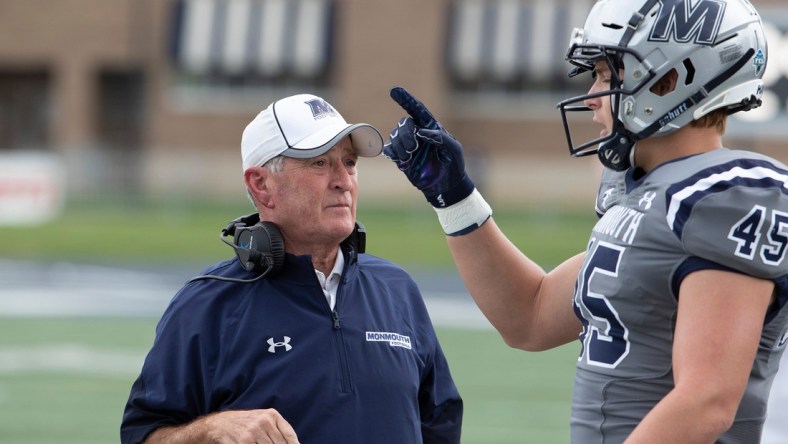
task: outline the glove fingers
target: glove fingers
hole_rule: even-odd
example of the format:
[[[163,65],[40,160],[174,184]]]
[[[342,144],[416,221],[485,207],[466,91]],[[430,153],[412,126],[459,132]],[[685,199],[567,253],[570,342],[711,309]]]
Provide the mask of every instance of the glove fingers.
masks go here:
[[[384,145],[384,153],[388,158],[398,162],[405,162],[409,161],[414,151],[418,149],[418,142],[415,136],[416,128],[415,124],[412,118],[408,117],[400,120],[397,125],[390,133],[389,140]]]
[[[432,144],[441,145],[443,141],[443,131],[438,129],[425,129],[421,128],[416,130],[415,134],[417,138],[422,139],[426,142]]]
[[[393,161],[398,161],[399,159],[392,147],[391,141],[390,140],[383,144],[383,155],[387,158]]]
[[[390,92],[391,98],[401,106],[413,119],[417,127],[429,129],[437,129],[440,127],[437,121],[427,108],[418,100],[402,87],[393,87]]]
[[[398,137],[400,125],[402,121],[401,119],[397,126],[393,128],[389,135],[389,139],[384,143],[383,148],[383,154],[388,158],[395,161],[399,160],[399,157],[392,143],[392,141]]]
[[[452,154],[444,143],[444,134],[448,134],[443,130],[418,129],[416,132],[416,137],[421,140],[421,145],[429,145],[435,147],[433,155],[443,164],[449,164],[453,158]]]

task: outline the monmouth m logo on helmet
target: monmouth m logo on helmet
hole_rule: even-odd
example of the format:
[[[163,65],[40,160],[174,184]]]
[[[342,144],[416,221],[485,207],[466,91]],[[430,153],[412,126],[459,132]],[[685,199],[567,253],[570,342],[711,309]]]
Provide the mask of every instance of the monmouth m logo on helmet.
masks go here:
[[[649,41],[660,42],[667,42],[671,37],[678,43],[694,43],[704,45],[713,45],[716,40],[724,14],[726,3],[719,0],[702,0],[693,6],[689,0],[661,0],[658,14],[649,36]]]

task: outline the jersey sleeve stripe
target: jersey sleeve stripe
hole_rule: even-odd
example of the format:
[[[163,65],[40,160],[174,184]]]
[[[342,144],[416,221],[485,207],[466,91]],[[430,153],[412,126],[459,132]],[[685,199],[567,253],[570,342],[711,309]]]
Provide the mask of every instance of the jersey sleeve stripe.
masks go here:
[[[685,223],[689,218],[696,203],[708,196],[717,193],[736,187],[763,188],[780,188],[784,194],[788,194],[788,171],[777,168],[774,164],[760,160],[747,159],[727,163],[703,170],[688,178],[669,187],[666,191],[667,212],[666,216],[668,225],[673,232],[681,239]]]

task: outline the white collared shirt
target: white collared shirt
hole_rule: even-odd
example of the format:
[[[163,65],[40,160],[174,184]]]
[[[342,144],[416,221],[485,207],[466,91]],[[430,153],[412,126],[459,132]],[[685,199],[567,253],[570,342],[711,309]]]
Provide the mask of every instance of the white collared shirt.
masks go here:
[[[344,267],[345,261],[341,249],[338,248],[338,251],[334,266],[327,280],[325,276],[320,270],[315,269],[316,274],[331,309],[334,309],[336,302],[336,294]]]

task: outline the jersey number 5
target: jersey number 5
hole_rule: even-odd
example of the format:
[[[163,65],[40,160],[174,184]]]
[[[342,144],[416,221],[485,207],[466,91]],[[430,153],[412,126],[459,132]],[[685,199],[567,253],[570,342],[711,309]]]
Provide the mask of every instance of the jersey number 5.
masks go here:
[[[735,254],[740,257],[752,260],[756,252],[760,249],[760,256],[765,264],[776,266],[780,265],[784,259],[788,245],[788,214],[776,210],[772,211],[771,223],[765,244],[761,245],[761,229],[768,210],[763,206],[755,205],[746,216],[739,220],[729,231],[728,238],[737,243]]]
[[[619,264],[624,251],[622,247],[600,241],[593,250],[590,257],[580,274],[582,280],[578,282],[576,298],[576,308],[578,315],[585,314],[579,317],[583,324],[583,331],[580,338],[583,345],[580,359],[586,358],[589,365],[609,368],[615,368],[629,352],[628,329],[621,321],[617,312],[604,293],[604,289],[610,287],[603,285],[604,280],[614,279],[618,277]],[[593,317],[594,323],[588,322]]]

